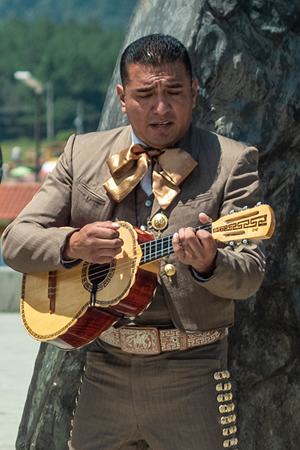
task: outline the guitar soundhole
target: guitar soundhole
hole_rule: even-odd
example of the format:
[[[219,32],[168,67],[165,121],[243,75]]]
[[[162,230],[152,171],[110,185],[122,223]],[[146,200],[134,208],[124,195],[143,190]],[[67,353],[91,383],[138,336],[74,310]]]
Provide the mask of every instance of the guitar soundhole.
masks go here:
[[[106,287],[112,279],[115,272],[116,264],[114,259],[109,265],[109,263],[105,264],[91,264],[86,262],[83,264],[81,280],[84,287],[87,291],[92,292],[92,290],[95,290],[95,284],[97,287],[96,291],[100,291]]]
[[[98,285],[104,282],[108,275],[110,271],[110,264],[90,264],[89,267],[88,271],[88,275],[89,279],[92,284],[96,284]]]

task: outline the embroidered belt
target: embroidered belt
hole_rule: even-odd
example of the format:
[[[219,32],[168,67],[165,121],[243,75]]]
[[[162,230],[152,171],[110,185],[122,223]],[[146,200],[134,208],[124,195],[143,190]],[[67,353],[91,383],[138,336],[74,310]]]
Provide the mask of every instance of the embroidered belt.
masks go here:
[[[120,348],[127,353],[145,355],[156,355],[166,351],[179,350],[184,350],[188,348],[206,345],[217,341],[221,336],[223,332],[220,330],[216,330],[204,332],[192,333],[184,333],[176,329],[168,329],[162,330],[150,327],[145,328],[135,327],[123,327],[116,329],[111,327],[100,335],[100,339],[109,344]]]

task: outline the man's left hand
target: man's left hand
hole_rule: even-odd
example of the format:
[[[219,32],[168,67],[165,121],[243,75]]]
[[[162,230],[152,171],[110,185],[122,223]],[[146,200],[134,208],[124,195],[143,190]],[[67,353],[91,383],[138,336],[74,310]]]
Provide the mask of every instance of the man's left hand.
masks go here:
[[[215,268],[215,262],[217,251],[217,246],[215,241],[211,234],[204,230],[196,230],[190,227],[186,228],[181,228],[178,232],[173,235],[172,243],[175,253],[180,261],[191,266],[202,276],[208,277],[212,275]],[[205,224],[212,221],[205,213],[199,213],[199,219],[202,224]]]

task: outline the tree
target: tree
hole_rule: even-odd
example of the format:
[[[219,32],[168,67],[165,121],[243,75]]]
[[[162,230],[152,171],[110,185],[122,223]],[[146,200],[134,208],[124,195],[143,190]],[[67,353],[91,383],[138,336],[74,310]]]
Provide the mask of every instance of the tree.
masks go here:
[[[44,18],[33,24],[22,19],[12,18],[0,25],[0,112],[2,125],[0,131],[2,138],[22,136],[32,136],[33,119],[33,93],[29,88],[13,79],[14,72],[18,70],[28,70],[44,84],[51,80],[54,87],[55,130],[72,128],[76,113],[77,101],[83,102],[85,114],[85,131],[95,130],[98,123],[106,91],[124,35],[123,32],[115,31],[111,32],[103,31],[97,21],[87,25],[78,23],[72,20],[62,24],[54,24],[50,19]],[[43,130],[45,130],[45,113],[43,119]]]

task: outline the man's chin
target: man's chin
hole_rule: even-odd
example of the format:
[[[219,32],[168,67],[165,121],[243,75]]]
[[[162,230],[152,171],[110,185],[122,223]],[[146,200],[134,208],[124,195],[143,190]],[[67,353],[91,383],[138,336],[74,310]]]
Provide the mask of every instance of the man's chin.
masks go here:
[[[148,146],[155,148],[160,149],[173,146],[173,144],[179,141],[175,138],[177,137],[172,136],[158,135],[160,136],[154,135],[156,136],[149,136],[149,139],[146,140],[149,142],[146,142]]]
[[[164,141],[160,140],[159,142],[153,142],[150,144],[146,144],[150,147],[155,148],[160,150],[161,149],[172,147],[174,145],[173,141]]]

